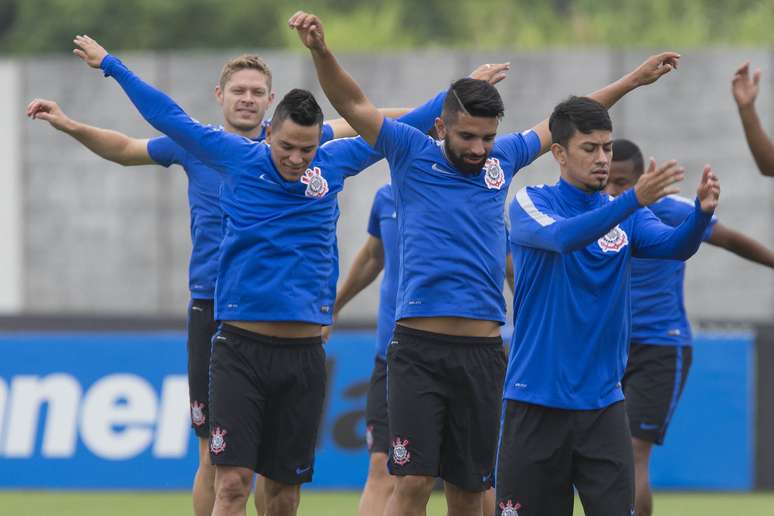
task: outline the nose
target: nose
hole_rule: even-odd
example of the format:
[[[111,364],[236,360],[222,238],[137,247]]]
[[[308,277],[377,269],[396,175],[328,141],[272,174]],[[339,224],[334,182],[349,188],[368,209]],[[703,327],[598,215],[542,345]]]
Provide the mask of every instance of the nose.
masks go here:
[[[471,143],[470,152],[478,156],[483,156],[485,153],[485,149],[484,145],[483,140],[478,139]]]
[[[301,165],[303,162],[303,157],[302,157],[300,152],[292,152],[288,157],[288,162],[295,166]]]
[[[610,157],[608,151],[604,151],[606,150],[600,146],[597,151],[596,160],[597,163],[607,163],[610,161]]]

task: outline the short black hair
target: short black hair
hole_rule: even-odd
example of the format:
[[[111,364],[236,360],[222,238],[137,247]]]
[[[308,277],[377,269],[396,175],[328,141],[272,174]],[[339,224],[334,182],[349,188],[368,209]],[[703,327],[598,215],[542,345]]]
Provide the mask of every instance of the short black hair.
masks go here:
[[[304,126],[311,126],[315,125],[322,126],[323,120],[323,114],[320,107],[312,93],[306,90],[300,89],[291,89],[278,104],[274,112],[271,122],[273,129],[289,118],[297,124]]]
[[[607,110],[602,104],[588,97],[572,96],[556,106],[549,120],[549,127],[552,137],[552,142],[566,147],[569,141],[577,130],[587,135],[596,130],[612,131],[612,123]]]
[[[504,104],[498,90],[487,81],[474,79],[466,77],[458,80],[450,85],[443,107],[442,117],[445,122],[453,122],[461,111],[471,116],[502,119],[505,111]]]
[[[615,139],[612,146],[613,150],[613,161],[632,161],[634,167],[634,171],[637,175],[641,175],[644,171],[644,160],[640,149],[636,144],[629,140],[621,138],[622,139]]]

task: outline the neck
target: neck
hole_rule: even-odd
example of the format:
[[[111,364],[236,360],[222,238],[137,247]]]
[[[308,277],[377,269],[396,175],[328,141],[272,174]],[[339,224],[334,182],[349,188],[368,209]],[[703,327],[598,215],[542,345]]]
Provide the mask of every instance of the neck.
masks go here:
[[[227,132],[239,135],[253,140],[260,136],[262,129],[262,124],[259,125],[249,130],[245,130],[239,129],[230,124],[226,121],[224,121],[223,127]]]
[[[594,189],[577,181],[570,177],[566,170],[561,170],[561,177],[565,182],[574,187],[580,190],[585,193],[591,194],[593,193],[597,193],[599,190]]]

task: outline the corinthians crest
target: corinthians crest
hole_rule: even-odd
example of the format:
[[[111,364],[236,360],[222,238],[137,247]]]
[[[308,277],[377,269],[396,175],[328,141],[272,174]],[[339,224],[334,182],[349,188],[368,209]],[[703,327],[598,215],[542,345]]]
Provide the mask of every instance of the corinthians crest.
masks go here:
[[[200,427],[206,422],[206,418],[204,412],[205,404],[197,401],[194,401],[191,405],[191,416],[192,422],[195,426]]]
[[[400,437],[396,437],[396,438],[392,444],[393,448],[393,458],[394,462],[398,465],[404,465],[410,461],[411,455],[407,450],[408,440],[401,440]]]
[[[225,436],[229,433],[224,429],[219,428],[221,427],[216,427],[212,432],[210,442],[210,448],[211,452],[217,455],[223,452],[226,448]]]
[[[501,512],[501,516],[519,516],[517,511],[521,508],[521,504],[517,502],[514,506],[513,502],[510,499],[506,502],[501,502],[499,505]]]
[[[628,244],[628,236],[618,225],[612,229],[604,236],[597,241],[599,246],[603,252],[618,252]]]
[[[329,191],[328,182],[323,176],[319,167],[314,167],[314,168],[306,170],[300,181],[308,186],[305,191],[305,195],[309,197],[320,198],[324,196]]]
[[[489,189],[495,189],[499,190],[504,184],[504,174],[498,158],[488,158],[484,164],[485,182]]]

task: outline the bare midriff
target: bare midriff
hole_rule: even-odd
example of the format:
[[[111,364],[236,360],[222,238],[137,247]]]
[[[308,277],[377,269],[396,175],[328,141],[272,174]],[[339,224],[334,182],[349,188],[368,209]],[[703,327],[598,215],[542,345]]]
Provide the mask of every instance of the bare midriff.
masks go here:
[[[321,325],[312,323],[307,323],[291,321],[279,321],[275,322],[257,321],[224,321],[224,323],[237,327],[241,329],[267,336],[286,338],[296,338],[321,337]]]
[[[415,318],[406,318],[396,321],[398,325],[414,329],[436,333],[455,336],[484,337],[495,337],[500,336],[500,323],[493,321],[454,317],[417,317]]]

